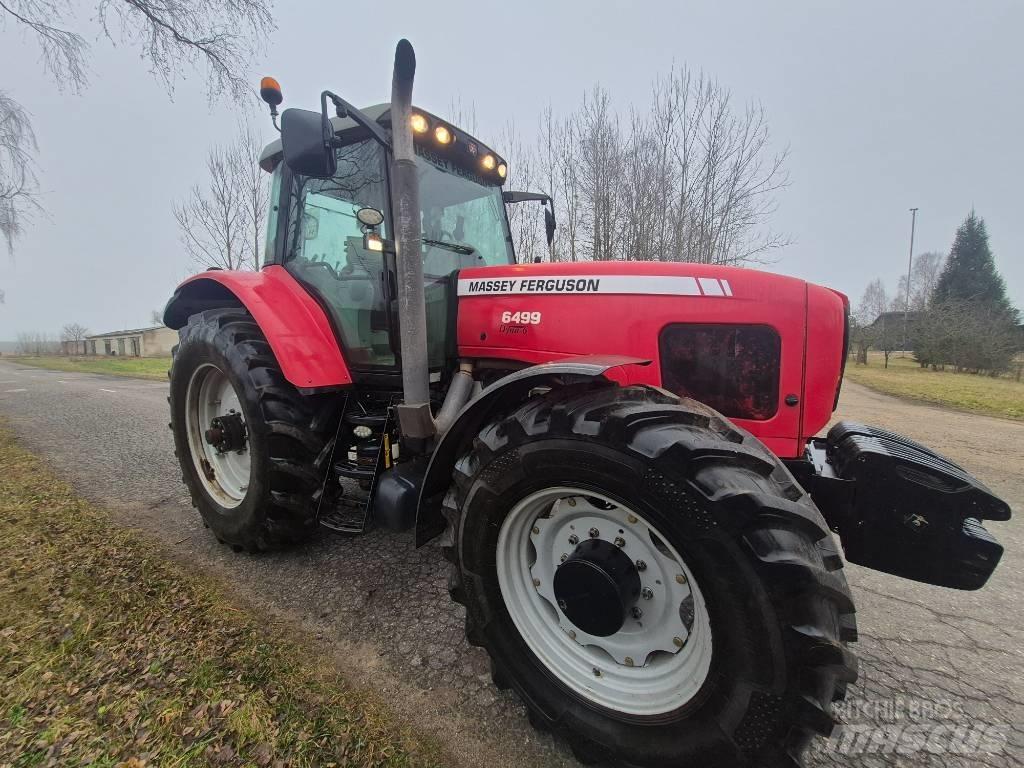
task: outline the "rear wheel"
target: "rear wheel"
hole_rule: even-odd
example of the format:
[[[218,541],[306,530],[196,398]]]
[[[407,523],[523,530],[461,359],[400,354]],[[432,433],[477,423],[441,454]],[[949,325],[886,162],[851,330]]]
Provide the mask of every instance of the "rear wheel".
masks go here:
[[[451,595],[466,606],[467,636],[490,653],[495,683],[518,691],[535,726],[563,733],[580,759],[643,766],[793,766],[813,734],[828,734],[833,726],[830,705],[856,676],[855,660],[843,644],[855,638],[854,610],[835,546],[821,515],[778,460],[755,439],[706,407],[645,387],[565,388],[532,399],[512,414],[486,427],[457,465],[455,483],[444,502],[448,526],[442,545],[453,564]]]
[[[319,399],[304,397],[285,380],[266,339],[250,315],[241,309],[218,309],[194,315],[182,329],[170,375],[171,426],[184,481],[201,516],[219,540],[237,549],[254,552],[277,548],[298,542],[315,530],[316,499],[322,482],[317,460],[324,452],[330,411]]]

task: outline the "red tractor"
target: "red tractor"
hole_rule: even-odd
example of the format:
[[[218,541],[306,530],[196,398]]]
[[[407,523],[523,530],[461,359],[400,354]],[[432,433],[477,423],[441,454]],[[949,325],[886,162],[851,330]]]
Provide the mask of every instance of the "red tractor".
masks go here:
[[[521,695],[533,724],[565,736],[580,760],[636,766],[797,766],[810,739],[833,729],[832,705],[856,677],[854,609],[835,532],[848,560],[902,577],[960,589],[979,589],[994,570],[1003,551],[979,521],[1009,519],[1009,507],[959,466],[905,437],[863,425],[841,422],[819,439],[837,403],[848,342],[848,301],[838,292],[797,279],[743,269],[672,262],[516,263],[505,206],[540,201],[551,240],[555,214],[546,195],[503,191],[507,164],[497,153],[459,128],[410,104],[415,58],[404,40],[397,48],[391,103],[361,110],[325,91],[319,113],[289,108],[281,114],[280,139],[265,149],[260,164],[273,178],[265,266],[257,273],[209,270],[182,282],[166,307],[165,323],[181,332],[169,383],[175,448],[193,503],[218,539],[239,551],[259,552],[299,542],[320,526],[354,535],[370,523],[399,531],[415,527],[417,545],[437,538],[451,566],[450,595],[465,607],[467,639],[489,652],[495,684]],[[261,89],[276,122],[281,90],[268,78]]]

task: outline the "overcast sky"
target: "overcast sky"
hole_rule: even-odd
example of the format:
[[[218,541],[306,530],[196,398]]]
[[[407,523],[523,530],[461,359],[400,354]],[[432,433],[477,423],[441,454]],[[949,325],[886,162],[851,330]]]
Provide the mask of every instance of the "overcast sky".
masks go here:
[[[791,186],[781,194],[773,226],[794,240],[769,268],[839,288],[857,301],[867,281],[881,276],[892,290],[907,264],[911,206],[920,207],[915,252],[949,249],[957,226],[973,207],[986,219],[996,260],[1016,304],[1024,309],[1024,196],[1019,189],[1024,172],[1021,32],[1024,28],[1024,3],[1014,0],[891,2],[541,2],[491,3],[417,1],[412,3],[280,2],[276,11],[277,31],[251,73],[254,86],[263,73],[278,77],[288,106],[317,108],[319,91],[328,87],[359,105],[387,100],[395,42],[404,35],[414,44],[418,59],[415,102],[444,116],[453,100],[475,105],[480,138],[496,147],[498,127],[513,117],[522,135],[532,135],[543,107],[574,108],[595,83],[603,84],[624,114],[631,103],[646,104],[651,79],[679,62],[714,75],[740,99],[763,102],[777,147],[789,146]],[[31,111],[40,145],[39,164],[46,212],[19,243],[13,261],[0,253],[0,287],[7,295],[0,309],[0,341],[25,330],[57,334],[63,323],[80,322],[95,332],[148,325],[151,310],[161,308],[179,280],[194,270],[180,246],[171,205],[202,179],[208,146],[232,137],[239,114],[248,111],[268,140],[275,135],[263,111],[227,104],[207,105],[202,73],[189,73],[170,98],[132,49],[114,47],[90,29],[92,83],[82,96],[64,94],[41,72],[36,46],[10,23],[0,30],[0,86]],[[78,0],[88,20],[93,2]]]

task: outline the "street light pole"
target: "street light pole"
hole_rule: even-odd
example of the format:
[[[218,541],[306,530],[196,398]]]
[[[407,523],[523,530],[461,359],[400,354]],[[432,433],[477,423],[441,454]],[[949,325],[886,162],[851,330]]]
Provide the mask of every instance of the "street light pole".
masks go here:
[[[912,221],[908,265],[904,317],[903,340],[901,353],[904,357],[907,345],[908,329],[908,319],[910,299],[911,279],[914,241],[917,207],[909,209],[912,214]]]

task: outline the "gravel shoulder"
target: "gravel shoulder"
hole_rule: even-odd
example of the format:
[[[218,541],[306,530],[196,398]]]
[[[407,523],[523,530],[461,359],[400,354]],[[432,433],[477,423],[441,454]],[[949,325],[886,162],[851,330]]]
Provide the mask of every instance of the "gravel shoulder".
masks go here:
[[[516,697],[491,686],[485,654],[464,642],[462,609],[448,601],[445,564],[435,544],[416,550],[410,536],[371,532],[351,540],[325,535],[294,551],[266,556],[235,555],[212,540],[189,505],[181,484],[168,433],[165,383],[28,369],[0,362],[0,409],[26,447],[42,456],[86,498],[110,508],[124,525],[141,529],[183,562],[214,572],[274,620],[288,621],[320,642],[324,663],[332,663],[355,685],[371,687],[420,730],[443,740],[460,764],[498,766],[575,766],[567,751],[530,727]],[[848,722],[884,726],[887,713],[867,704],[898,698],[953,704],[975,722],[999,724],[1009,736],[1005,750],[985,759],[990,766],[1020,765],[1024,747],[1024,698],[1024,633],[1018,599],[1024,588],[1024,539],[1016,521],[990,525],[1008,551],[990,584],[981,592],[965,593],[914,584],[850,565],[847,571],[859,608],[861,679],[851,690]],[[1024,510],[1024,424],[905,402],[847,383],[837,416],[895,429],[936,448],[965,465],[1018,510]],[[817,746],[810,766],[868,766],[893,764],[891,755],[846,754],[831,741]],[[937,755],[919,751],[898,759],[901,766],[978,766],[976,756]]]

